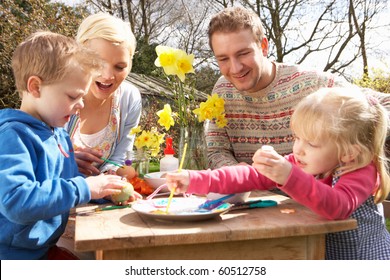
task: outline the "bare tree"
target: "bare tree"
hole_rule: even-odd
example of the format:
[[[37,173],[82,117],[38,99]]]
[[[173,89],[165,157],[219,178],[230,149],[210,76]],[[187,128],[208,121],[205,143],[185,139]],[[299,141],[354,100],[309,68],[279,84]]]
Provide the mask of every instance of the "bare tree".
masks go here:
[[[111,0],[104,1],[102,0],[86,0],[86,4],[90,4],[94,10],[95,10],[103,12],[107,12],[111,14],[114,14],[114,11],[116,11],[118,7],[115,5],[113,5]]]
[[[90,3],[94,3],[95,9],[104,10],[123,17],[130,22],[135,35],[150,44],[166,44],[181,48],[196,55],[202,61],[213,61],[211,51],[208,47],[207,30],[208,21],[212,14],[226,7],[240,5],[251,9],[259,15],[263,23],[266,35],[270,42],[270,57],[279,62],[286,62],[302,64],[314,61],[325,71],[337,72],[346,76],[348,67],[361,57],[363,62],[363,72],[367,73],[369,47],[373,48],[367,39],[368,33],[378,26],[374,20],[383,10],[386,0],[349,0],[346,5],[345,1],[329,0],[203,0],[196,1],[188,0],[112,0],[108,1],[98,0],[86,0]]]
[[[148,42],[162,41],[166,40],[165,34],[169,34],[169,30],[176,25],[174,24],[179,21],[181,17],[180,10],[179,12],[174,8],[178,5],[176,0],[125,0],[127,1],[119,0],[86,0],[86,4],[90,4],[93,10],[107,12],[129,21],[133,32],[137,38],[142,38]]]
[[[199,0],[195,2],[187,3],[190,1],[180,0],[181,4],[181,8],[180,8],[182,16],[181,20],[181,24],[174,29],[172,34],[175,38],[178,47],[182,48],[188,53],[194,53],[197,59],[196,62],[198,65],[202,64],[212,56],[211,50],[208,46],[207,28],[208,20],[207,20],[210,16],[210,11],[209,6],[205,5],[205,0]]]
[[[353,22],[355,28],[360,40],[360,46],[363,68],[363,76],[368,76],[369,71],[368,64],[367,50],[369,42],[366,40],[367,30],[371,28],[370,24],[374,17],[378,15],[380,12],[386,5],[386,1],[380,0],[365,0],[355,1],[349,0],[349,12]]]
[[[260,16],[263,23],[266,35],[270,42],[270,54],[277,62],[285,62],[302,63],[311,60],[315,57],[324,64],[323,70],[335,72],[345,75],[345,70],[361,56],[363,60],[363,68],[367,70],[368,61],[367,54],[368,43],[366,39],[367,31],[379,27],[371,22],[374,17],[381,13],[386,2],[385,0],[368,0],[348,1],[348,6],[344,1],[328,0],[315,1],[311,0],[247,0],[225,1],[221,0],[213,1],[218,3],[220,8],[239,4],[253,10]]]

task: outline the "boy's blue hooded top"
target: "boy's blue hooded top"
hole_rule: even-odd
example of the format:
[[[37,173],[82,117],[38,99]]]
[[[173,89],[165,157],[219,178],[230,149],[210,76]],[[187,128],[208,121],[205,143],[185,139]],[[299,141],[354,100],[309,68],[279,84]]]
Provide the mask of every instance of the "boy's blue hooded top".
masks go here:
[[[78,168],[74,158],[74,154],[69,136],[63,128],[51,128],[43,122],[19,110],[5,109],[0,111],[0,259],[36,259],[45,258],[49,248],[54,245],[63,233],[67,222],[70,209],[79,204],[88,202],[91,198],[88,186],[83,176],[78,172]],[[59,144],[62,149],[65,153],[60,152]]]

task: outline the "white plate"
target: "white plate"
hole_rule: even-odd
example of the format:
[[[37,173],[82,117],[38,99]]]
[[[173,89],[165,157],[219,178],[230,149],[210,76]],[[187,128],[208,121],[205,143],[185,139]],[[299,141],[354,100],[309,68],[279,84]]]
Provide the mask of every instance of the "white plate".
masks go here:
[[[188,198],[178,197],[172,198],[168,214],[162,213],[153,213],[153,211],[159,210],[165,212],[166,207],[168,202],[168,198],[164,198],[148,200],[143,200],[135,202],[132,206],[132,209],[138,213],[143,216],[149,217],[157,220],[180,221],[196,221],[210,219],[218,216],[228,211],[232,206],[231,204],[227,203],[223,204],[216,208],[211,210],[206,210],[198,211],[198,206],[205,202],[206,198],[192,196]]]

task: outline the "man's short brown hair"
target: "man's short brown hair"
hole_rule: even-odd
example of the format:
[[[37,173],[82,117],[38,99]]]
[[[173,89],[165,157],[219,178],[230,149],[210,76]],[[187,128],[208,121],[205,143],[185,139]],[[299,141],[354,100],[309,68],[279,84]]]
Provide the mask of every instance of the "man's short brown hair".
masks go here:
[[[231,7],[225,9],[213,16],[209,24],[208,32],[209,42],[210,47],[212,50],[212,44],[211,42],[212,36],[215,32],[219,32],[228,33],[240,31],[246,29],[251,30],[252,33],[256,42],[261,42],[264,36],[263,26],[259,17],[256,13],[250,10],[246,9],[242,7]]]

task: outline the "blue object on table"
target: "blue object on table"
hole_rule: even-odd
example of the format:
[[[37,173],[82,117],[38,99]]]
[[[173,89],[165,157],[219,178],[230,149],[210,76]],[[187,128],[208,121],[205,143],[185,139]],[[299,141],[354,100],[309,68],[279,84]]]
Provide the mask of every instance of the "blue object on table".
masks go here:
[[[231,210],[236,210],[252,208],[263,208],[275,206],[277,205],[277,202],[273,200],[252,200],[254,201],[250,201],[243,203],[238,203],[233,206]]]
[[[228,199],[236,194],[230,194],[225,196],[224,196],[220,198],[213,200],[205,200],[207,201],[200,205],[199,205],[198,209],[206,209],[210,210],[217,207],[225,202],[223,201],[227,199]]]

